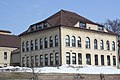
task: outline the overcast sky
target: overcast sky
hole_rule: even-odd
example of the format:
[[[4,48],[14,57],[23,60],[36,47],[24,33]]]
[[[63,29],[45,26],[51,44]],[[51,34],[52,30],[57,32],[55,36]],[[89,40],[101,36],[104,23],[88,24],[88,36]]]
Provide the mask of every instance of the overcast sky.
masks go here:
[[[61,10],[61,9],[68,10],[74,12],[75,12],[80,15],[85,17],[95,22],[100,23],[105,22],[105,20],[110,19],[114,19],[119,18],[120,20],[120,0],[0,0],[0,30],[8,30],[12,32],[12,34],[18,35],[19,34],[26,30],[31,24],[42,21],[43,20],[55,13]]]

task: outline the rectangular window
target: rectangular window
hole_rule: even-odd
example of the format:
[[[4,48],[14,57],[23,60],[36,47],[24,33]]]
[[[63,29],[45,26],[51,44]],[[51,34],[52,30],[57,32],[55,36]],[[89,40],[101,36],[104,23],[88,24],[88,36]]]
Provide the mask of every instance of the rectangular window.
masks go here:
[[[35,57],[31,56],[31,67],[35,66],[34,65],[34,58]]]
[[[51,53],[50,56],[50,65],[53,65],[54,58],[53,57],[53,53]]]
[[[117,57],[113,56],[113,66],[116,66],[116,58]]]
[[[72,64],[76,64],[76,53],[72,53]]]
[[[22,57],[22,67],[25,67],[25,57]]]
[[[55,64],[58,65],[59,65],[59,54],[57,53],[55,53]]]
[[[38,67],[38,63],[39,59],[38,61],[38,55],[36,55],[35,58],[35,66]]]
[[[107,59],[107,65],[110,66],[110,56],[108,54]]]
[[[98,55],[95,55],[95,65],[98,65]]]
[[[29,66],[29,57],[26,58],[26,64],[28,68]]]
[[[104,55],[101,55],[101,65],[104,65]]]
[[[82,54],[80,53],[78,53],[78,64],[82,65]]]
[[[68,52],[66,52],[66,64],[70,64],[70,53]]]
[[[45,54],[45,66],[48,66],[48,54]]]
[[[7,60],[7,52],[4,52],[4,60]]]
[[[40,66],[43,66],[43,55],[40,55]]]
[[[91,65],[91,55],[90,54],[86,54],[86,64]]]

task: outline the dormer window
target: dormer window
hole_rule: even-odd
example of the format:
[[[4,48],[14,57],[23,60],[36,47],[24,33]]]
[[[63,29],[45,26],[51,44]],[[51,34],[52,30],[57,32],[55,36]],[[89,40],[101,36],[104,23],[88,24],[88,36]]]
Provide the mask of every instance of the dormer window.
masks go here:
[[[79,25],[80,28],[86,28],[86,23],[80,22]]]
[[[98,30],[103,31],[104,29],[104,27],[102,26],[98,26]]]
[[[47,29],[47,23],[43,23],[45,29],[46,27]]]
[[[38,24],[36,27],[37,31],[38,30],[42,29],[42,24]]]
[[[30,31],[35,31],[36,29],[36,25],[32,25]]]
[[[34,31],[34,29],[35,28],[31,27],[31,31]]]

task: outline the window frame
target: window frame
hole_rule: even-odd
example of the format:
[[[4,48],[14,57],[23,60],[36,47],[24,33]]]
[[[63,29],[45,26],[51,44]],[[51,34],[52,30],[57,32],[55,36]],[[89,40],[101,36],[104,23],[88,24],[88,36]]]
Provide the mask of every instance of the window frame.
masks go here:
[[[72,36],[72,47],[76,47],[76,40],[75,36]]]
[[[94,56],[95,61],[95,65],[98,65],[98,55],[96,53]]]
[[[97,39],[94,39],[94,49],[98,49],[98,46]]]
[[[86,63],[87,65],[91,65],[91,54],[87,53],[86,56]]]
[[[69,35],[66,35],[65,39],[66,45],[66,46],[70,46],[70,39]]]
[[[112,41],[112,50],[115,51],[115,43],[116,42]]]
[[[46,36],[44,39],[44,48],[48,48],[48,41]]]
[[[110,50],[110,44],[108,40],[106,42],[106,50]]]
[[[48,66],[48,54],[45,54],[45,66]]]
[[[103,50],[104,48],[104,43],[102,39],[100,42],[100,49]]]
[[[82,47],[81,44],[81,37],[78,37],[77,43],[78,41],[78,47]]]
[[[58,35],[55,35],[55,47],[58,47]]]
[[[72,64],[76,64],[76,53],[72,53]]]
[[[26,51],[29,51],[29,41],[27,41],[26,44]]]
[[[38,40],[36,38],[35,43],[35,50],[38,50]]]
[[[30,43],[31,51],[35,50],[34,49],[34,44],[32,39]]]
[[[54,58],[53,53],[50,53],[50,65],[52,66],[54,62]]]
[[[53,39],[51,35],[49,39],[49,44],[50,48],[53,47]]]
[[[41,37],[40,40],[40,49],[43,49],[43,41]]]
[[[78,64],[81,65],[82,65],[82,54],[80,53],[78,53]]]
[[[86,48],[89,49],[90,49],[90,38],[88,37],[86,37],[85,44]]]
[[[70,53],[68,52],[66,52],[66,64],[71,64],[71,62]]]

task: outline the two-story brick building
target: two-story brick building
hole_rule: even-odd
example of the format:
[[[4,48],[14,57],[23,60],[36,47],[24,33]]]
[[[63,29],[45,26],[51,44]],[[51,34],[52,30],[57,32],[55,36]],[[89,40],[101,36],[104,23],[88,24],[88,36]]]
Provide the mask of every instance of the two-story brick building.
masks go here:
[[[21,34],[20,33],[21,41],[21,65],[24,66],[31,67],[32,64],[37,67],[42,66],[57,66],[65,64],[86,65],[106,66],[118,66],[118,53],[117,40],[117,36],[115,33],[108,30],[101,25],[91,21],[73,12],[68,11],[64,10],[62,10],[44,20],[40,22],[30,25],[30,26],[26,31]]]

